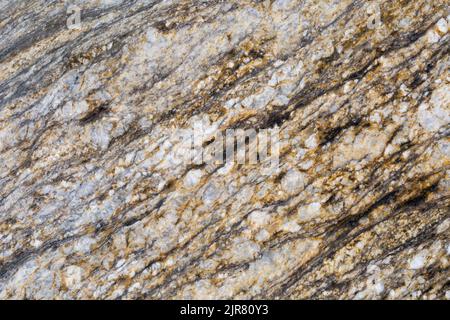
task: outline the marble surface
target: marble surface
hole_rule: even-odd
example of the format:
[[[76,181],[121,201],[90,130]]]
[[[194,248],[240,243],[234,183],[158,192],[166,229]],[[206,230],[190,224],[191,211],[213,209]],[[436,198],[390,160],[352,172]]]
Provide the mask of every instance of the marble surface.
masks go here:
[[[449,272],[450,237],[449,184],[450,136],[449,1],[435,0],[329,0],[211,1],[53,0],[1,0],[0,11],[0,299],[450,299]],[[231,129],[280,130],[279,167],[270,174],[262,174],[261,163],[194,164],[176,160],[184,146],[177,132],[194,128],[199,124],[204,130],[201,143],[208,150],[216,133]],[[74,8],[80,10],[80,24],[71,24],[76,17]]]

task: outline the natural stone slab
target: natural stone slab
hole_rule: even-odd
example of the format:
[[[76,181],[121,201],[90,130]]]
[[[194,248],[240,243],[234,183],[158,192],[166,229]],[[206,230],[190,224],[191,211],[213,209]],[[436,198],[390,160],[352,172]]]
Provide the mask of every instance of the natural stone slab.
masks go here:
[[[126,0],[68,1],[0,1],[0,299],[189,299],[331,299],[449,299],[449,139],[450,101],[448,7],[444,1],[362,1],[358,0],[326,1],[275,0],[269,1],[130,1]],[[207,152],[218,146],[218,137],[231,129],[254,130],[260,142],[266,132],[280,136],[279,162],[275,170],[264,172],[262,158],[255,163],[179,161],[192,147],[185,133],[203,134],[196,143]],[[253,140],[239,146],[237,152],[256,147]]]

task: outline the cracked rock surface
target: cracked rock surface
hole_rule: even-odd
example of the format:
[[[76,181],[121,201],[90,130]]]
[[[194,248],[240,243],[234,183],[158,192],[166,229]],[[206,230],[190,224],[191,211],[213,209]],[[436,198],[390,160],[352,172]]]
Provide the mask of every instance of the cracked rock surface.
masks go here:
[[[440,0],[319,0],[213,0],[205,1],[65,0],[1,0],[0,13],[0,299],[450,299],[449,271],[450,239],[450,149],[449,2]],[[186,146],[176,132],[196,128],[199,123],[204,130],[201,142],[209,149],[214,133],[230,129],[279,130],[281,139],[279,166],[271,175],[262,174],[261,163],[192,165],[176,158]],[[67,27],[69,5],[81,8],[81,21],[78,30]]]

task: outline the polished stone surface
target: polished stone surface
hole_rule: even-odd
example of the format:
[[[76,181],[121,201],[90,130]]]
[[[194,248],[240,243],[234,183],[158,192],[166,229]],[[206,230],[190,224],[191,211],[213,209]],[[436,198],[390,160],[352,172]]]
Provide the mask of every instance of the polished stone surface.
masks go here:
[[[0,299],[437,299],[450,299],[449,274],[450,235],[449,186],[450,143],[449,10],[447,1],[435,0],[325,0],[207,1],[55,0],[1,0],[0,9]],[[214,134],[229,129],[279,130],[281,139],[279,167],[270,174],[262,174],[261,163],[194,164],[178,160],[186,146],[177,132],[202,127],[202,145],[207,149],[214,145]],[[79,26],[74,23],[78,7],[81,13]]]

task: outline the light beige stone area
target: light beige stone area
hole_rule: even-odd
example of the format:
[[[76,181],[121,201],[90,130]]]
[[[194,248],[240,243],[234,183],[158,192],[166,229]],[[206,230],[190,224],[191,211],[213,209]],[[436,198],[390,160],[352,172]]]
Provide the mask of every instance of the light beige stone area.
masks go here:
[[[0,1],[0,299],[449,299],[450,226],[450,144],[449,9],[447,1],[433,0],[346,0],[196,1],[176,0],[54,1]],[[280,133],[279,165],[267,172],[263,158],[256,163],[193,163],[179,158],[192,148],[183,133],[201,130],[201,140],[195,143],[209,152],[218,146],[217,135],[232,129],[254,129],[260,142],[263,132]],[[79,28],[67,28],[69,4],[81,9]],[[252,149],[255,142],[247,141],[236,152]]]

